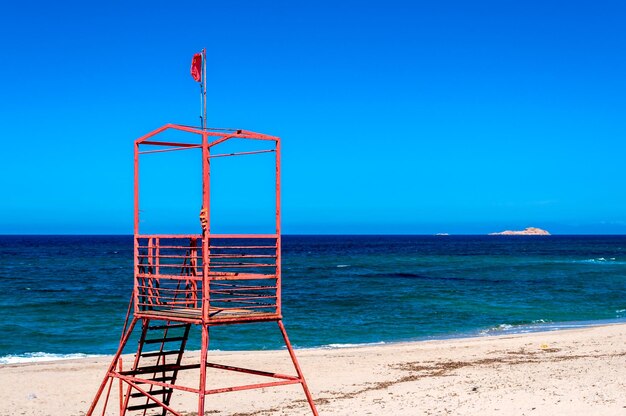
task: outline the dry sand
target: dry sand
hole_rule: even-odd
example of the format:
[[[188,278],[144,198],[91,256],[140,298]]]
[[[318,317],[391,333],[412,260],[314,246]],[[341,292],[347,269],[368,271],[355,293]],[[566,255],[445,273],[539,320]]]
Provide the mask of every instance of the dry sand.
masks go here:
[[[298,350],[297,354],[321,415],[568,415],[626,415],[626,325],[607,326],[508,336],[433,341],[339,349]],[[43,415],[63,416],[84,414],[102,378],[110,358],[103,357],[68,361],[0,366],[0,415]],[[310,415],[299,385],[240,392],[231,392],[207,396],[208,415]],[[292,374],[286,351],[214,353],[211,361]],[[181,395],[173,399],[172,406],[195,416],[196,397]],[[220,373],[210,375],[209,386],[221,387],[236,384],[240,379]],[[189,385],[198,384],[193,371],[180,381]],[[115,404],[117,391],[114,387],[112,399]]]

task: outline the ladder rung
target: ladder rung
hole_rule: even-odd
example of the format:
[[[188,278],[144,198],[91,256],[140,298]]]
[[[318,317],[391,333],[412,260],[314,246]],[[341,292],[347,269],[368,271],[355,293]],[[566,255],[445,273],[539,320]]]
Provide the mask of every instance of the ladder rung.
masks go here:
[[[166,342],[172,342],[181,341],[185,340],[185,337],[174,337],[170,338],[164,338],[152,339],[148,339],[144,340],[145,345],[146,344],[152,344]]]
[[[172,329],[175,328],[183,328],[190,324],[180,323],[178,324],[173,324],[169,325],[167,324],[165,325],[149,326],[148,329],[151,330]]]
[[[149,404],[144,404],[138,405],[128,406],[127,410],[129,411],[142,410],[149,409],[157,407],[163,407],[156,403],[147,403]]]
[[[174,376],[167,376],[163,377],[158,377],[150,379],[150,381],[154,381],[163,382],[174,380]],[[142,383],[138,381],[137,381],[137,383]]]
[[[154,396],[162,394],[168,394],[172,392],[174,390],[170,389],[160,389],[162,390],[157,390],[149,391],[147,392],[153,396]],[[130,394],[132,395],[130,396],[134,398],[139,397],[148,397],[143,394],[144,393],[138,392]]]
[[[198,368],[201,366],[198,364],[193,364],[181,365],[171,363],[173,364],[163,364],[151,366],[141,367],[132,370],[122,371],[119,373],[122,375],[133,375],[153,373],[175,372],[183,370]]]
[[[144,358],[155,357],[165,356],[170,355],[177,355],[182,353],[183,352],[178,350],[176,351],[159,351],[142,353],[140,356]]]
[[[133,382],[137,384],[150,384],[150,380],[151,381],[165,382],[173,380],[176,378],[172,375],[168,376],[160,377],[154,377],[149,379],[143,380],[134,380]],[[124,374],[125,372],[122,373],[122,375],[134,375],[132,374]],[[127,373],[131,373],[131,371],[130,371]]]
[[[122,371],[121,374],[126,375],[132,375],[152,373],[160,373],[164,372],[177,371],[180,366],[173,364],[167,364],[165,365],[160,365],[141,367],[134,369],[135,370]]]

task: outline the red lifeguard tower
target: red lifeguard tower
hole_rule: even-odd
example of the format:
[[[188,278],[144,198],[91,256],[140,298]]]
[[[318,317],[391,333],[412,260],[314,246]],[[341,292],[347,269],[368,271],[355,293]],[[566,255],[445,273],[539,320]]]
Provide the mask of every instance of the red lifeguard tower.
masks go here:
[[[168,124],[134,141],[134,288],[119,347],[88,411],[87,416],[99,414],[142,415],[182,415],[171,406],[175,394],[196,394],[198,399],[197,415],[205,415],[205,397],[211,394],[300,383],[313,414],[318,415],[316,408],[282,322],[281,305],[280,138],[243,130],[207,128]],[[275,196],[271,196],[275,226],[270,234],[251,233],[217,234],[212,232],[211,162],[216,159],[272,153]],[[192,218],[198,233],[160,234],[141,232],[140,161],[146,154],[175,154],[195,152],[201,173],[201,189],[197,189],[195,215],[201,204],[200,222]],[[279,328],[295,369],[295,376],[218,364],[209,361],[209,331],[212,326],[255,323],[275,322]],[[215,388],[207,386],[207,372],[212,370],[236,372],[265,377],[272,380],[251,384]],[[193,328],[201,331],[201,346],[199,363],[183,359],[188,338]],[[132,364],[121,365],[121,357],[133,332],[139,333],[138,346]],[[219,152],[225,143],[251,143],[257,144],[256,150]],[[195,385],[182,385],[178,381],[182,372],[198,374]],[[165,163],[160,170],[175,173],[178,167]],[[116,399],[110,401],[113,391],[120,392]],[[142,186],[150,180],[150,176],[141,178]],[[177,198],[170,193],[163,198]]]

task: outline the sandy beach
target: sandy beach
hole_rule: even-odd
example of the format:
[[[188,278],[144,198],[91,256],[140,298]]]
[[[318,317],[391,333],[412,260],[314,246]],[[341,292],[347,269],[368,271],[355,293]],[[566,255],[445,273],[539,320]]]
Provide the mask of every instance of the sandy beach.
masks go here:
[[[447,415],[622,415],[626,413],[626,325],[611,325],[579,329],[504,336],[431,341],[350,348],[298,350],[298,356],[321,414],[334,415]],[[84,414],[100,382],[110,358],[99,357],[46,363],[4,365],[0,367],[0,415],[38,415],[63,416]],[[207,415],[305,415],[310,413],[299,386],[285,386],[269,389],[217,394],[207,397]],[[213,353],[213,361],[292,374],[286,351]],[[232,385],[243,380],[242,376],[210,372],[209,385],[219,387]],[[172,400],[173,407],[194,416],[195,396],[181,394]],[[194,384],[194,372],[189,372],[181,379],[182,383]],[[118,392],[113,388],[112,401]]]

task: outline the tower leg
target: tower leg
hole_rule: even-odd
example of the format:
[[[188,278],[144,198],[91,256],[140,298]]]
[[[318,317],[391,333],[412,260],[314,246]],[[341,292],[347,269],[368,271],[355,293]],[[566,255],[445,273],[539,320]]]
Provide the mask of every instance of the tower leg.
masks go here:
[[[105,389],[107,382],[111,376],[110,374],[115,368],[125,346],[131,334],[138,319],[135,317],[133,317],[132,321],[122,339],[119,346],[118,350],[113,358],[111,363],[102,382],[90,407],[85,416],[90,416],[92,415],[104,389]]]
[[[290,355],[292,361],[296,370],[299,379],[302,386],[308,402],[314,416],[319,416],[315,406],[314,402],[307,385],[305,379],[298,362],[285,330],[282,320],[278,320],[277,322]]]
[[[201,350],[200,363],[200,376],[198,406],[198,416],[204,416],[206,381],[207,360],[209,337],[209,329],[207,325],[203,324],[202,327]]]

